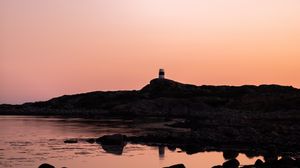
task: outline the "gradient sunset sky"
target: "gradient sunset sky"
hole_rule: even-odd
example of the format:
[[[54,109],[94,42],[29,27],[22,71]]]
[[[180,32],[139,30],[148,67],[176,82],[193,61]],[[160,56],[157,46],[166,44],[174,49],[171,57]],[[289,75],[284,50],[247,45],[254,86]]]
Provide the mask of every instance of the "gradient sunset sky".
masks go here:
[[[276,84],[293,86],[300,88],[300,0],[294,0],[0,0],[0,103],[21,103],[30,101],[45,100],[62,95],[99,90],[124,90],[139,89],[148,83],[151,79],[156,77],[159,68],[165,68],[167,78],[186,83],[201,85],[207,84],[212,85]]]

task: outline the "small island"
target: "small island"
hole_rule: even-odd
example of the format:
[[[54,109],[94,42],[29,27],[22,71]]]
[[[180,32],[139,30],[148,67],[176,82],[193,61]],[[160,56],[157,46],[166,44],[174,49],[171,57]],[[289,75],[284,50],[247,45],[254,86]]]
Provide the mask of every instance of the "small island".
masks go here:
[[[0,105],[0,114],[5,115],[33,115],[71,117],[96,118],[122,118],[126,119],[143,118],[146,120],[150,117],[153,122],[160,120],[167,121],[166,128],[153,128],[153,131],[146,130],[141,134],[132,136],[118,135],[130,143],[134,143],[161,146],[178,147],[190,154],[205,151],[230,151],[246,153],[253,156],[262,155],[271,157],[278,156],[287,156],[291,157],[295,155],[299,156],[300,147],[299,143],[300,139],[300,90],[289,86],[269,85],[251,86],[253,85],[235,86],[197,86],[189,84],[185,84],[164,78],[164,70],[160,70],[158,78],[152,80],[140,90],[124,91],[110,91],[106,92],[100,91],[71,95],[67,95],[59,97],[43,102],[26,103],[22,105]],[[95,139],[89,139],[88,141],[97,141],[96,136]],[[71,142],[77,143],[77,142],[65,140],[66,143]],[[180,131],[175,128],[184,128]]]

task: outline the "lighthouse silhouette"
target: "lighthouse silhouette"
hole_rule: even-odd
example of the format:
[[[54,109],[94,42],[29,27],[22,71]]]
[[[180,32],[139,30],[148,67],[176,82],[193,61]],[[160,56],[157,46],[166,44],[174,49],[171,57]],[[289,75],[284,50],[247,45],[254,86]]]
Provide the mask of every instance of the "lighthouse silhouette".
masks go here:
[[[159,69],[159,74],[158,78],[160,79],[164,79],[165,77],[165,73],[164,69]]]

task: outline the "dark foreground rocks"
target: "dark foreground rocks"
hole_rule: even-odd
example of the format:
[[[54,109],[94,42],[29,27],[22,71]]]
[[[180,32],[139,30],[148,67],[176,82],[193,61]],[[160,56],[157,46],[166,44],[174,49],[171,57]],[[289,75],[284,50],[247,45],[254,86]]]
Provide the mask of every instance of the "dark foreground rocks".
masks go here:
[[[123,149],[127,142],[140,144],[144,144],[152,146],[160,146],[167,147],[171,149],[175,149],[178,148],[184,151],[188,154],[192,154],[200,152],[209,151],[223,151],[223,157],[227,160],[223,164],[218,166],[214,166],[214,168],[239,168],[241,163],[236,159],[240,153],[244,153],[247,157],[263,156],[265,161],[258,159],[254,165],[241,166],[244,168],[295,168],[300,167],[300,163],[299,158],[297,161],[298,152],[280,151],[280,147],[275,146],[271,145],[260,146],[259,144],[254,145],[252,144],[248,146],[243,143],[239,146],[224,145],[216,143],[209,143],[196,136],[193,134],[185,132],[178,133],[165,132],[157,132],[141,136],[126,136],[121,134],[107,135],[101,137],[96,140],[99,144],[99,141],[105,151],[116,154],[121,154]],[[181,164],[168,167],[171,168],[181,168],[185,166]],[[288,153],[290,155],[285,155]]]
[[[238,152],[234,151],[227,150],[223,152],[223,155],[224,159],[228,160],[233,159],[234,159],[240,154]]]
[[[76,139],[68,139],[63,142],[65,143],[78,143],[78,140]]]
[[[260,168],[267,168],[269,167],[274,168],[272,167],[277,168],[299,168],[300,166],[300,164],[299,160],[294,159],[290,157],[285,157],[286,156],[282,157],[282,158],[278,160],[274,160],[269,162],[266,162],[257,167]]]
[[[97,139],[96,140],[97,143],[101,143],[103,146],[103,144],[106,145],[122,145],[126,144],[127,137],[126,135],[118,134],[115,134],[111,135],[105,135]]]
[[[175,164],[177,165],[167,166],[169,167],[163,167],[166,168],[185,168],[184,164]]]
[[[50,165],[51,164],[43,163],[45,164],[41,164],[38,168],[56,168],[54,166]]]
[[[105,135],[101,137],[96,139],[95,141],[102,146],[103,150],[104,150],[109,153],[117,155],[121,155],[125,146],[127,143],[127,136],[120,134],[114,134],[112,135]]]
[[[255,164],[253,165],[258,168],[263,167],[264,163],[261,159],[257,159],[259,160],[256,160]]]
[[[90,138],[85,141],[92,144],[95,143],[95,139],[91,138]]]
[[[295,159],[295,158],[284,156],[282,156],[282,158],[278,160],[266,161],[265,162],[259,159],[258,158],[254,164],[255,165],[244,165],[240,167],[241,168],[299,168],[300,166],[300,160]],[[233,159],[223,163],[223,165],[220,165],[214,166],[211,168],[239,168],[239,166],[239,161],[235,159]]]
[[[238,160],[236,159],[232,159],[230,160],[229,160],[223,163],[222,167],[225,168],[238,168],[240,164]]]

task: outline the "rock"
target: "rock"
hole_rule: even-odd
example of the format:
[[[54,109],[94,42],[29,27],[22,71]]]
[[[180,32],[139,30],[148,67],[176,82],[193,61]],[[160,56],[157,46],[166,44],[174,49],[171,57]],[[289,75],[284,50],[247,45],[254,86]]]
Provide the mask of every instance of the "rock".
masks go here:
[[[300,167],[300,159],[296,158],[296,161],[295,162],[298,167]]]
[[[231,160],[224,162],[222,166],[224,167],[222,168],[238,168],[240,164],[238,160],[234,159],[231,159]]]
[[[224,151],[223,154],[224,159],[228,160],[233,159],[234,159],[240,154],[238,152],[234,151]]]
[[[263,156],[266,163],[269,163],[276,162],[278,159],[278,155],[274,153],[267,153]]]
[[[64,143],[78,143],[78,140],[76,139],[67,139],[69,140],[65,140]]]
[[[260,155],[259,154],[257,151],[253,150],[249,150],[245,152],[245,155],[249,158],[253,158]]]
[[[97,139],[96,140],[97,143],[101,144],[102,148],[107,152],[112,154],[121,155],[123,151],[123,149],[127,142],[127,136],[120,134],[114,134],[112,135],[105,135]]]
[[[91,138],[89,139],[88,139],[85,141],[92,144],[93,143],[95,143],[95,139]]]
[[[213,168],[223,168],[223,166],[219,165],[215,166],[211,167]]]
[[[290,157],[285,156],[283,157],[275,163],[278,164],[276,165],[291,167],[292,166],[296,166],[296,160],[295,160]]]
[[[200,147],[196,145],[190,144],[186,145],[185,145],[183,149],[185,151],[186,151],[187,154],[190,155],[198,153],[202,151],[203,153],[203,149]]]
[[[264,163],[262,160],[258,159],[257,159],[254,165],[255,165],[255,167],[259,168],[263,167]]]
[[[121,145],[105,145],[103,144],[101,145],[103,150],[108,153],[110,153],[116,155],[122,155],[124,147],[125,147],[125,144]]]
[[[166,168],[185,168],[184,164],[175,164],[177,165],[173,165],[168,167],[163,167]]]
[[[45,164],[41,164],[38,168],[56,168],[54,166],[50,165],[51,164],[43,163]]]
[[[275,160],[268,162],[265,163],[263,167],[270,168],[268,167],[273,168],[273,167],[276,168],[299,168],[299,165],[298,165],[296,160],[290,157],[284,156],[279,160]]]
[[[115,134],[111,135],[105,135],[97,139],[96,140],[97,143],[101,143],[103,145],[122,145],[126,144],[127,137],[126,135],[118,134]]]
[[[168,145],[167,148],[171,151],[173,152],[176,151],[176,146]]]

